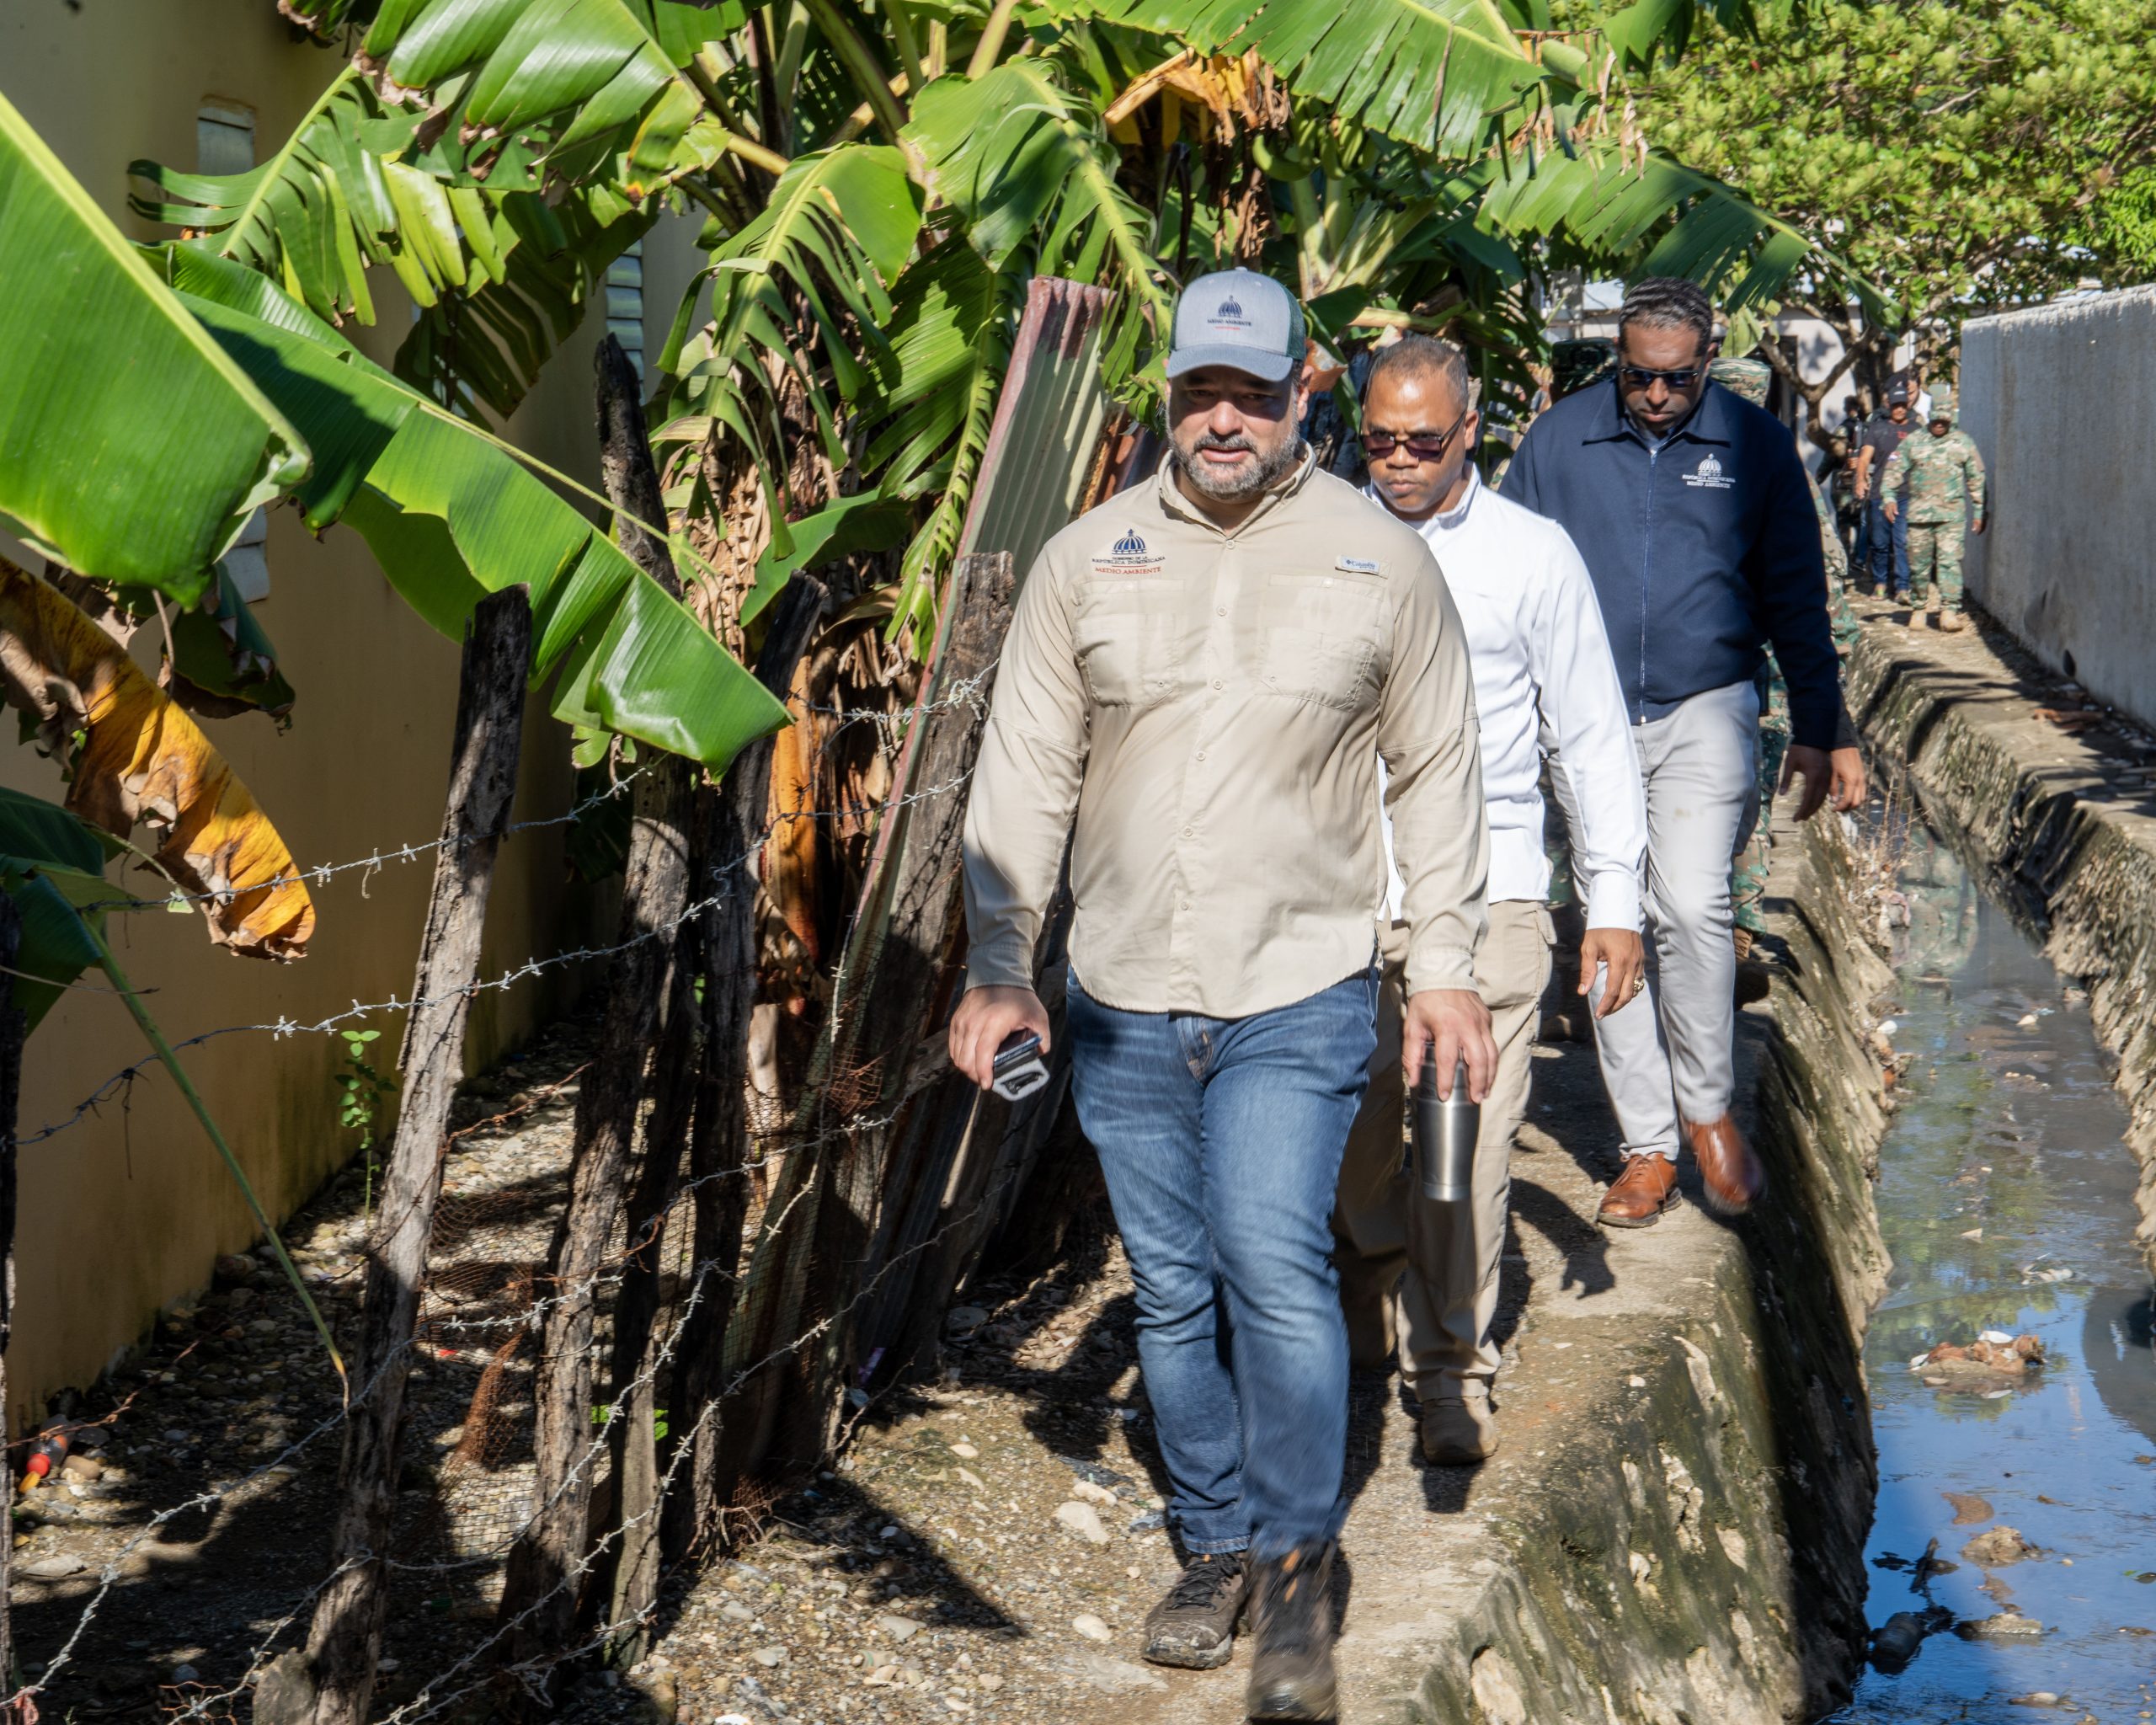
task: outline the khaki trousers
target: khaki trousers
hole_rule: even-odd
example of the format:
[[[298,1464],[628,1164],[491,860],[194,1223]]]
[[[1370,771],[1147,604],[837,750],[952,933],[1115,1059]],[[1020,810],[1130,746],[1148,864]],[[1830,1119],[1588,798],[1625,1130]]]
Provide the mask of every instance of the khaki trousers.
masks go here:
[[[1406,1113],[1401,1057],[1405,925],[1385,935],[1378,1033],[1368,1087],[1347,1146],[1332,1224],[1352,1353],[1358,1365],[1377,1365],[1396,1343],[1402,1375],[1410,1390],[1424,1400],[1487,1396],[1500,1355],[1491,1338],[1508,1205],[1510,1150],[1528,1101],[1533,1042],[1541,997],[1550,974],[1553,932],[1548,911],[1540,901],[1505,900],[1488,905],[1488,929],[1476,959],[1476,985],[1492,1017],[1498,1056],[1496,1079],[1481,1108],[1472,1199],[1465,1204],[1431,1204],[1402,1169]]]

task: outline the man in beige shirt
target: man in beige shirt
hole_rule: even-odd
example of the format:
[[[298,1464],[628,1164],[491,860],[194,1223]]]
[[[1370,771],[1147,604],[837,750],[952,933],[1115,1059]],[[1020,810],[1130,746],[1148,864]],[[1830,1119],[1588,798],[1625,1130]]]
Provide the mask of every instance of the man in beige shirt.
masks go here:
[[[1135,1282],[1141,1360],[1187,1568],[1146,1623],[1148,1658],[1198,1668],[1225,1664],[1246,1592],[1256,1596],[1250,1717],[1301,1720],[1335,1717],[1327,1579],[1342,1505],[1348,1362],[1328,1223],[1345,1145],[1374,1043],[1374,932],[1386,889],[1374,772],[1382,756],[1404,893],[1408,1076],[1431,1043],[1445,1089],[1461,1055],[1479,1100],[1496,1064],[1487,1014],[1473,989],[1488,852],[1470,666],[1460,620],[1422,537],[1316,467],[1299,441],[1305,343],[1300,308],[1275,282],[1241,270],[1193,280],[1179,302],[1167,369],[1171,454],[1155,481],[1123,494],[1057,535],[1028,574],[1003,654],[965,824],[970,974],[950,1033],[953,1062],[985,1087],[1006,1039],[1050,1030],[1033,985],[1035,947],[1075,815],[1069,1027],[1079,1118],[1101,1159]]]

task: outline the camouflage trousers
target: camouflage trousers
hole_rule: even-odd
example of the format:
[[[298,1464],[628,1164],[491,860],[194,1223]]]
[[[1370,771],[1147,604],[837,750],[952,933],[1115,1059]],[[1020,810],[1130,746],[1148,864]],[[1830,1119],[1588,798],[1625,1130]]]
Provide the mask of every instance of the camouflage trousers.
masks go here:
[[[1911,603],[1917,609],[1925,608],[1935,574],[1938,590],[1929,608],[1959,611],[1963,603],[1964,526],[1959,522],[1923,523],[1912,521],[1908,530]]]
[[[1756,784],[1756,814],[1749,838],[1732,862],[1731,891],[1736,927],[1759,935],[1767,932],[1762,904],[1771,860],[1769,812],[1790,744],[1791,731],[1785,686],[1769,654],[1768,667],[1761,675],[1761,713]]]

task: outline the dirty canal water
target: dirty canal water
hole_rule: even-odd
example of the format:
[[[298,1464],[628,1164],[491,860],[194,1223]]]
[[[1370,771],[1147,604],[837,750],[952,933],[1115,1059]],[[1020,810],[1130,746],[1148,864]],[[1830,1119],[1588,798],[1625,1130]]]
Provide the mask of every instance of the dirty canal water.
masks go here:
[[[2127,1122],[2080,996],[1942,844],[1919,825],[1908,830],[1893,916],[1897,988],[1888,1001],[1900,1106],[1881,1146],[1878,1210],[1895,1268],[1865,1346],[1881,1482],[1869,1557],[1872,1656],[1842,1725],[1942,1725],[1953,1721],[2148,1721],[2156,1711],[2156,1350],[2152,1350],[2150,1283],[2133,1236],[2136,1164],[2122,1140]],[[1976,1359],[1933,1353],[1973,1347]]]

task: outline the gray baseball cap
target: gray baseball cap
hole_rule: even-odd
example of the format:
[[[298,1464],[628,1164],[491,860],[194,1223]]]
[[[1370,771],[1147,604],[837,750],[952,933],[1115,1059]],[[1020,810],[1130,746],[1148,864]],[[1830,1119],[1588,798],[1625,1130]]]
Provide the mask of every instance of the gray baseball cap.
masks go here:
[[[1278,282],[1253,271],[1238,269],[1203,275],[1187,284],[1177,302],[1166,374],[1171,380],[1203,366],[1230,367],[1272,383],[1294,375],[1306,357],[1305,321],[1299,303]]]

